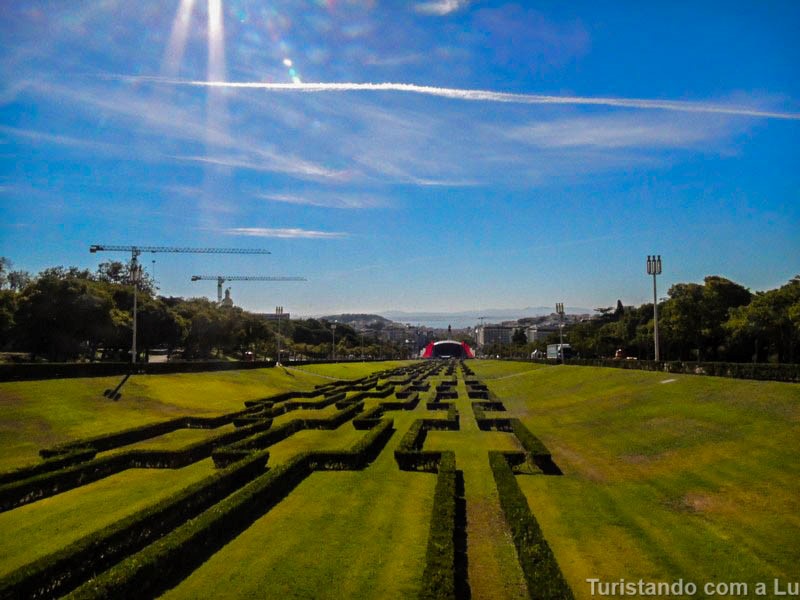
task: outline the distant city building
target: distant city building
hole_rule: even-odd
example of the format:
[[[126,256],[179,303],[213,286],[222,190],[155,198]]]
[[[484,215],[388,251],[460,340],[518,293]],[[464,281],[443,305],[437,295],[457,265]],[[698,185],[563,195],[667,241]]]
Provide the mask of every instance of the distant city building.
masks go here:
[[[281,321],[285,321],[290,319],[290,313],[286,312],[282,312],[279,316],[273,313],[261,313],[258,315],[268,321],[277,321],[279,317]]]
[[[477,344],[480,348],[486,345],[499,344],[503,345],[507,344],[511,344],[513,333],[516,328],[502,325],[493,325],[482,325],[477,328]]]
[[[528,326],[525,330],[527,340],[529,343],[544,340],[551,334],[558,334],[558,328],[549,327],[545,327],[538,325],[531,326]]]

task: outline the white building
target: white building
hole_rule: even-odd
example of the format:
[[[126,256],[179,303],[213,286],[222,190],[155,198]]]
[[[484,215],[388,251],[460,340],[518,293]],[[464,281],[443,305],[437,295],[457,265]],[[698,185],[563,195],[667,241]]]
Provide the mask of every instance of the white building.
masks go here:
[[[513,334],[515,328],[507,326],[491,325],[482,325],[477,328],[477,343],[478,347],[482,347],[486,345],[499,344],[511,344]]]

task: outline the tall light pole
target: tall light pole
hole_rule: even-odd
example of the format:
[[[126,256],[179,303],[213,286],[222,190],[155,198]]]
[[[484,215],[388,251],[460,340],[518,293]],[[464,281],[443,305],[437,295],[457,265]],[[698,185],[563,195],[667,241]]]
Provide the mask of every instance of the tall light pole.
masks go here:
[[[647,260],[647,273],[653,276],[654,311],[654,351],[655,361],[660,361],[660,356],[658,332],[658,307],[656,276],[662,273],[662,261],[660,255],[648,255]]]
[[[281,349],[280,326],[280,318],[283,313],[283,306],[277,306],[275,311],[277,323],[277,357],[276,366],[281,366]]]
[[[336,357],[335,352],[335,332],[337,325],[336,321],[335,322],[331,324],[332,340],[332,359],[334,362]]]
[[[559,316],[559,322],[560,320],[559,328],[560,338],[559,353],[560,351],[562,365],[565,364],[565,360],[563,342],[563,323],[565,311],[564,310],[564,303],[556,303],[556,311]]]
[[[132,354],[131,363],[135,365],[137,357],[137,302],[139,278],[141,273],[141,266],[136,255],[134,255],[131,262],[131,277],[133,285],[133,302],[132,345]]]

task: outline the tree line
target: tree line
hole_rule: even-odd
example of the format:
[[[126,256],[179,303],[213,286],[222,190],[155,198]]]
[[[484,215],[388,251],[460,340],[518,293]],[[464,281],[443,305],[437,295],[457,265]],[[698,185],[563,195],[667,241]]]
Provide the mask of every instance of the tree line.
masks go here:
[[[76,360],[130,360],[132,329],[133,290],[129,265],[115,261],[101,263],[95,272],[86,269],[55,267],[46,269],[34,276],[24,271],[14,271],[8,258],[0,257],[0,350],[27,353],[31,360],[67,361]],[[204,298],[188,298],[158,296],[153,280],[145,272],[139,275],[137,307],[137,358],[142,361],[155,349],[187,359],[205,359],[222,358],[255,359],[276,358],[279,341],[283,357],[325,358],[331,355],[333,337],[329,322],[313,319],[275,321],[237,307],[225,307]],[[351,327],[340,323],[335,332],[337,357],[381,356],[392,357],[405,356],[406,349],[377,339],[374,335],[362,335]]]
[[[800,363],[800,276],[796,276],[778,289],[753,293],[742,285],[720,276],[707,276],[702,283],[677,283],[669,288],[668,297],[658,304],[658,328],[661,360]],[[570,344],[574,352],[585,358],[613,358],[620,349],[623,356],[644,359],[654,359],[654,312],[652,302],[638,307],[623,306],[619,300],[615,307],[598,308],[596,317],[564,328],[564,342]],[[558,333],[542,341],[528,344],[523,329],[515,331],[511,346],[487,349],[489,353],[529,356],[534,349],[544,350],[547,344],[558,343]]]

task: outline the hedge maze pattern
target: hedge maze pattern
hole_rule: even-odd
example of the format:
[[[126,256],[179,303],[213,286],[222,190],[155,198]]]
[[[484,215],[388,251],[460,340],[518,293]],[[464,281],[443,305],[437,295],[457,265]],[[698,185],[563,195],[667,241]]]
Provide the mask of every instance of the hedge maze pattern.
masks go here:
[[[453,450],[425,450],[428,431],[445,431],[458,436],[462,417],[457,408],[459,380],[463,385],[479,430],[513,433],[523,450],[510,452],[489,451],[489,464],[531,598],[572,598],[572,594],[515,478],[518,474],[561,475],[547,448],[520,420],[505,415],[505,406],[476,378],[467,363],[437,361],[383,371],[361,379],[332,381],[309,391],[291,391],[245,402],[243,410],[211,418],[187,416],[40,450],[42,463],[0,475],[0,513],[83,486],[127,469],[178,469],[211,457],[217,470],[211,475],[169,497],[20,568],[0,579],[0,599],[61,597],[90,598],[155,596],[179,582],[283,499],[313,471],[366,469],[383,450],[395,431],[392,411],[426,411],[426,416],[413,422],[395,447],[394,458],[399,470],[437,473],[420,598],[452,598],[468,596],[464,481]],[[348,424],[365,434],[348,449],[333,451],[314,450],[298,453],[276,467],[268,467],[271,446],[305,429],[333,430]],[[207,429],[214,433],[202,440],[176,450],[125,449],[129,446],[183,429]],[[333,406],[335,411],[323,417],[303,416],[274,425],[275,418],[297,411],[321,411]],[[379,401],[365,411],[367,399]]]

